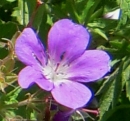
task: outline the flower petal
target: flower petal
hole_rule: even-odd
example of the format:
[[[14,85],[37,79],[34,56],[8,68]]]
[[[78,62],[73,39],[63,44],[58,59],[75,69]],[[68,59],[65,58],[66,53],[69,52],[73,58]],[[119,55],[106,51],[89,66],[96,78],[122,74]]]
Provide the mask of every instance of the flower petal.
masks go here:
[[[121,8],[117,9],[111,12],[106,13],[104,16],[104,18],[112,19],[115,20],[119,20],[121,16],[121,9],[119,9]]]
[[[71,113],[69,112],[63,112],[59,111],[54,115],[53,120],[54,121],[69,121],[69,120]]]
[[[15,46],[15,52],[19,60],[23,62],[24,64],[29,65],[34,65],[38,63],[42,64],[43,66],[45,62],[45,58],[44,49],[42,45],[42,44],[38,38],[35,32],[30,28],[25,28],[18,38],[17,38]]]
[[[51,29],[50,30],[48,37],[48,49],[50,57],[53,60],[57,63],[58,63],[63,59],[65,61],[70,62],[72,61],[84,52],[88,44],[89,40],[89,34],[87,30],[82,26],[74,23],[70,20],[66,19],[62,19],[55,23]]]
[[[53,87],[53,83],[52,83],[48,80],[46,80],[42,73],[40,71],[36,70],[32,67],[30,66],[28,66],[26,67],[20,71],[20,72],[18,76],[18,81],[19,85],[23,88],[27,88],[33,84],[34,83],[38,84],[39,87],[45,90],[50,91]]]
[[[74,109],[76,109],[83,106],[87,103],[88,103],[92,95],[91,91],[85,86],[84,85],[77,82],[73,82],[71,81],[65,80],[65,84],[64,82],[55,86],[55,87],[51,92],[55,100],[59,103],[67,107]]]
[[[68,73],[68,78],[75,81],[84,82],[94,81],[101,78],[102,77],[108,72],[110,71],[110,57],[105,51],[97,50],[87,50],[89,51],[85,51],[85,52],[82,56],[78,58],[70,64],[70,65],[69,69],[67,73]]]

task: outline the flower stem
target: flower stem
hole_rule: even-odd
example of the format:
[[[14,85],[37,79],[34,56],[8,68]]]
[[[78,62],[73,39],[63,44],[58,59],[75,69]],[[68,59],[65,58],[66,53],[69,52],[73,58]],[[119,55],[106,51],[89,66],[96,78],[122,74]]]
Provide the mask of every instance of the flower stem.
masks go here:
[[[40,5],[44,4],[43,3],[41,0],[37,0],[36,6],[33,12],[29,22],[26,27],[32,27],[32,24],[35,16]]]
[[[85,109],[83,108],[82,110],[86,112],[94,114],[99,115],[99,110],[95,110]]]

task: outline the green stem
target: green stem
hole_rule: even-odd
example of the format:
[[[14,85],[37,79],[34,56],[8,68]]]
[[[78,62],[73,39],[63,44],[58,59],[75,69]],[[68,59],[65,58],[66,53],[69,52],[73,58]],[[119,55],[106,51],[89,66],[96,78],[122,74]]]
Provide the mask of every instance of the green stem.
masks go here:
[[[68,2],[70,2],[71,7],[73,11],[74,15],[76,17],[76,21],[77,19],[80,24],[80,19],[76,9],[75,6],[75,1],[73,0],[68,0]]]
[[[37,0],[37,3],[35,8],[32,14],[29,22],[26,27],[32,27],[32,24],[35,16],[40,5],[42,5],[42,2],[39,0]]]

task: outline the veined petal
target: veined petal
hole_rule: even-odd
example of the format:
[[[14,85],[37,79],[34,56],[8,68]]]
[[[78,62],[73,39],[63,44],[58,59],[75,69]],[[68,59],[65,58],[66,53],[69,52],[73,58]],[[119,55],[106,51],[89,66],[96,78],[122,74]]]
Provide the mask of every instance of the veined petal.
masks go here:
[[[58,111],[54,116],[53,119],[53,121],[69,121],[69,119],[71,115],[72,111],[70,112],[71,111],[65,112]]]
[[[67,75],[68,73],[68,78],[74,81],[85,82],[95,81],[95,80],[99,79],[105,75],[106,73],[110,71],[110,59],[109,55],[105,52],[100,50],[87,50],[89,51],[85,51],[85,52],[82,56],[78,58],[70,64],[70,65]]]
[[[50,57],[53,60],[57,63],[61,61],[62,59],[66,62],[70,62],[72,61],[79,56],[84,52],[87,46],[89,41],[89,36],[90,38],[88,31],[82,26],[74,23],[70,20],[66,19],[62,19],[55,23],[51,29],[50,29],[48,37],[48,49]]]
[[[85,86],[84,85],[77,82],[76,82],[65,80],[66,81],[62,83],[55,86],[55,87],[51,92],[55,100],[59,103],[67,107],[74,109],[76,109],[83,106],[87,103],[88,103],[92,95],[91,91]]]
[[[29,65],[35,65],[39,63],[43,65],[44,65],[46,60],[45,61],[45,57],[44,48],[42,44],[38,38],[36,33],[30,28],[25,28],[18,38],[17,38],[15,46],[15,52],[19,60],[23,62],[24,64]]]
[[[121,16],[121,9],[117,9],[111,12],[109,12],[104,15],[104,18],[112,19],[115,20],[119,20]]]
[[[39,71],[34,69],[33,67],[29,66],[26,67],[20,71],[19,75],[18,76],[18,81],[19,85],[23,88],[27,88],[33,84],[35,83],[41,88],[45,90],[50,91],[53,87],[53,82],[52,84],[49,80],[45,79],[44,75]]]

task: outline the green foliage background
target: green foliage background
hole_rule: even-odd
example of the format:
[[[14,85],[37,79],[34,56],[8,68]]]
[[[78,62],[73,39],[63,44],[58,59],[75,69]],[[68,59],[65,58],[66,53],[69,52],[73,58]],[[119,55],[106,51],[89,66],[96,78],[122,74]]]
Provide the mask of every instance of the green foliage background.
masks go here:
[[[36,11],[37,0],[0,0],[0,121],[7,121],[10,119],[24,119],[33,120],[44,121],[45,113],[48,104],[43,101],[48,94],[42,90],[40,90],[35,84],[33,87],[26,90],[22,90],[19,86],[17,82],[17,74],[24,66],[22,63],[18,62],[14,54],[14,47],[15,41],[20,32],[17,31],[22,31],[28,24],[31,19],[32,15],[36,12],[32,25],[37,31],[42,41],[46,46],[47,38],[47,34],[50,28],[53,24],[56,21],[63,18],[68,18],[72,20],[77,23],[81,24],[89,30],[91,34],[91,40],[90,44],[89,49],[101,49],[107,51],[111,57],[112,62],[111,63],[112,68],[110,73],[103,79],[93,84],[90,84],[90,86],[93,90],[95,94],[95,97],[98,103],[98,108],[100,112],[99,116],[92,115],[88,113],[83,114],[86,121],[130,121],[130,33],[130,0],[44,0],[42,5],[41,4]],[[107,19],[103,18],[103,15],[108,12],[115,10],[115,9],[120,8],[122,11],[120,19],[118,20]],[[77,121],[81,121],[82,117],[74,114],[73,120]],[[90,104],[91,109],[97,109],[97,104]],[[51,111],[51,117],[53,117],[53,114],[57,111],[53,110],[55,111]]]

